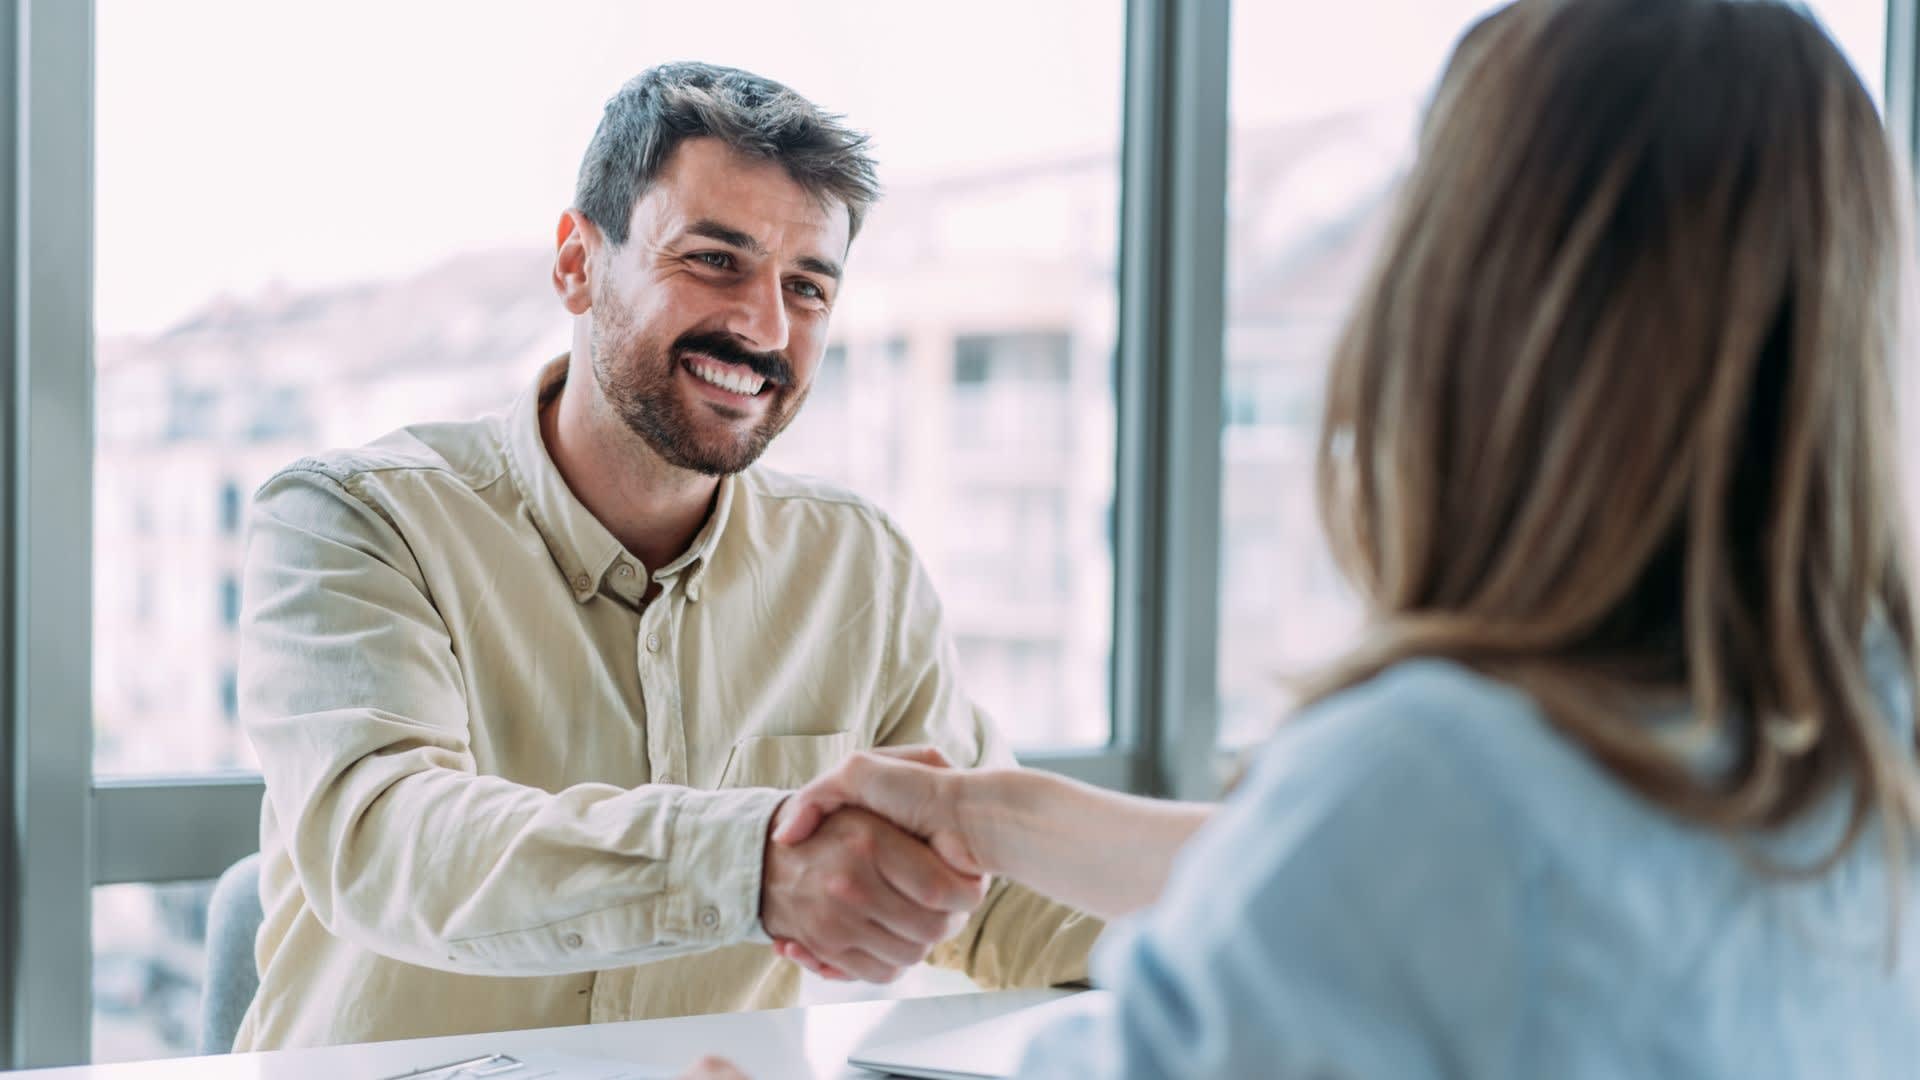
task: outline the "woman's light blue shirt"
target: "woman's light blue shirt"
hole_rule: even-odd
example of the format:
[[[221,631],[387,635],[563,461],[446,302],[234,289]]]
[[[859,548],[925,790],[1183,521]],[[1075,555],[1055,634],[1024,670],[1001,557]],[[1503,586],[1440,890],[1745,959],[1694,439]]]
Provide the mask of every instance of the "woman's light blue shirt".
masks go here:
[[[1907,869],[1897,959],[1889,952],[1889,894],[1881,834],[1871,830],[1835,871],[1810,881],[1769,878],[1721,834],[1683,824],[1634,795],[1551,728],[1527,696],[1450,663],[1408,661],[1303,713],[1274,739],[1228,804],[1182,853],[1169,888],[1156,908],[1110,930],[1095,959],[1096,981],[1116,991],[1112,1009],[1067,1021],[1036,1039],[1021,1075],[1036,1078],[1613,1078],[1920,1078],[1920,873]],[[1838,800],[1788,835],[1766,841],[1776,856],[1817,855],[1844,819]],[[1910,717],[1905,686],[1894,673],[1879,681],[1893,716]]]

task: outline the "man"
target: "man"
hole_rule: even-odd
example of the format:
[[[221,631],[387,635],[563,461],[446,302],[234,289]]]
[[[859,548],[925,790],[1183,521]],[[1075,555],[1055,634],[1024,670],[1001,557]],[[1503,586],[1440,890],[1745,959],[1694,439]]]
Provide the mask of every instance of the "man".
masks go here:
[[[264,771],[261,988],[237,1039],[243,1050],[774,1007],[794,1002],[800,972],[767,943],[825,969],[882,981],[929,954],[989,985],[1032,985],[1080,979],[1098,924],[1013,885],[983,885],[950,869],[918,840],[861,811],[838,813],[802,846],[769,846],[768,832],[786,793],[861,746],[931,744],[959,765],[1010,762],[1004,742],[956,686],[954,651],[926,575],[889,519],[849,493],[750,466],[802,406],[821,357],[848,247],[877,191],[863,139],[784,87],[741,71],[675,63],[638,76],[609,103],[558,231],[552,286],[574,319],[572,346],[504,416],[409,428],[362,449],[296,462],[258,492],[245,564],[240,686],[243,719]]]

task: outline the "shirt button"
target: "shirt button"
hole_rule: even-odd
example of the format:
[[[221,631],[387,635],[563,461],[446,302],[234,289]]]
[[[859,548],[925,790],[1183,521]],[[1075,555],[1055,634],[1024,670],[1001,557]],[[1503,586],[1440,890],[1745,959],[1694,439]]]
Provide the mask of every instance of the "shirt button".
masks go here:
[[[626,577],[632,576],[634,572],[633,568],[629,563],[622,562],[617,565],[616,572],[619,576]]]
[[[718,913],[713,907],[702,908],[699,918],[701,925],[708,929],[713,929],[718,925],[719,919]]]
[[[651,652],[659,652],[660,640],[657,634],[650,633],[646,639],[646,648]]]
[[[578,949],[582,947],[584,943],[583,937],[579,933],[575,932],[566,934],[563,940],[566,947],[570,949]]]
[[[573,584],[576,590],[580,591],[584,591],[588,589],[590,585],[590,579],[584,574],[580,574],[574,578]]]

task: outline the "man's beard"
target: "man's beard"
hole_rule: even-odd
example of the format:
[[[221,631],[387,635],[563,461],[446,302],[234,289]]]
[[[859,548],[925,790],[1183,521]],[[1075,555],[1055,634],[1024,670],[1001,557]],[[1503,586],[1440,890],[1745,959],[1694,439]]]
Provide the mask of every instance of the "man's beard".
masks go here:
[[[624,312],[611,313],[609,304],[595,303],[592,318],[592,369],[601,394],[628,428],[668,465],[712,476],[736,474],[751,466],[792,420],[807,395],[807,388],[796,389],[790,365],[777,353],[751,353],[726,334],[689,332],[664,349],[642,337]],[[702,425],[691,411],[709,409],[705,403],[685,404],[675,381],[682,355],[691,350],[720,361],[744,365],[768,381],[763,394],[770,397],[763,417],[749,432],[713,431],[722,418],[715,416],[712,424]]]

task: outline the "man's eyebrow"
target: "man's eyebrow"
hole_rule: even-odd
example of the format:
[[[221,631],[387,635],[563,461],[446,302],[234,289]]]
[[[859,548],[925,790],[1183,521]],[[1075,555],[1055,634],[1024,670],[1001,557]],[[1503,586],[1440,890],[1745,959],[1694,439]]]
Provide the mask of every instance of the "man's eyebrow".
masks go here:
[[[793,261],[797,267],[808,272],[819,274],[828,277],[837,282],[842,278],[842,270],[839,264],[816,256],[802,256]]]
[[[763,245],[751,235],[741,230],[712,219],[701,219],[691,224],[686,230],[688,234],[704,237],[748,252],[757,256],[766,254]],[[795,266],[804,271],[825,276],[837,282],[843,278],[843,268],[836,262],[817,256],[800,256],[793,261]]]
[[[758,240],[745,232],[711,219],[702,219],[691,224],[686,231],[690,234],[705,237],[749,252],[756,255],[764,255],[764,249]]]

